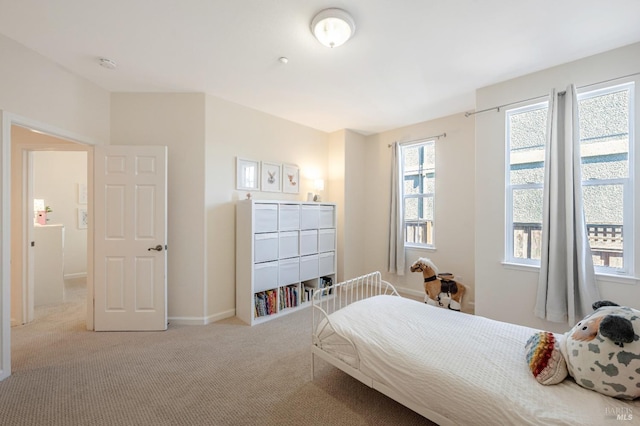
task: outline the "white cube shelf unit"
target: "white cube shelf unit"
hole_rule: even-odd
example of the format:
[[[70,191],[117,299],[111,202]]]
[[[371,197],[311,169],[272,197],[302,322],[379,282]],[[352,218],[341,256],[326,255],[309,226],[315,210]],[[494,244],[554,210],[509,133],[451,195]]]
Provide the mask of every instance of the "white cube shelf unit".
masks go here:
[[[335,282],[336,278],[336,205],[331,203],[312,203],[278,200],[241,200],[236,205],[236,315],[247,324],[254,325],[309,306],[313,290]]]

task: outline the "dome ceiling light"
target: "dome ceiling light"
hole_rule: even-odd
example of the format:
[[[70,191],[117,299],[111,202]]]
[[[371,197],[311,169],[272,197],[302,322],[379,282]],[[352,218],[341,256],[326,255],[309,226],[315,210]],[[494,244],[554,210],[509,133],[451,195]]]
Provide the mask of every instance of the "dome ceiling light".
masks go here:
[[[352,17],[344,10],[336,8],[330,8],[321,11],[314,17],[311,23],[311,31],[321,44],[331,48],[340,46],[350,39],[355,34],[355,23]]]

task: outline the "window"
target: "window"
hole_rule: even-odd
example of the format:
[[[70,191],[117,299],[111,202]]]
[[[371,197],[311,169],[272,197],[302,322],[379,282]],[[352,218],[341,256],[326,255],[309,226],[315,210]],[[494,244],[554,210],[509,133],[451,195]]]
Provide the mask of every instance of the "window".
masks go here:
[[[425,247],[433,247],[434,241],[434,212],[435,176],[435,142],[432,140],[409,145],[401,146],[403,186],[403,205],[404,237],[405,245],[409,245]]]
[[[543,198],[545,142],[548,102],[533,105],[506,111],[506,128],[509,166],[507,170],[507,202],[508,210],[507,219],[510,238],[507,239],[508,253],[507,260],[512,262],[530,264],[538,264],[541,256],[541,241]]]
[[[603,272],[627,272],[632,263],[632,243],[633,188],[630,155],[630,137],[633,133],[631,116],[633,92],[633,84],[586,92],[579,95],[580,137],[581,148],[584,207],[594,266]]]
[[[596,272],[629,274],[633,258],[632,247],[633,191],[631,154],[633,129],[632,110],[634,91],[633,83],[600,89],[580,92],[578,102],[583,197],[588,236]],[[548,105],[546,102],[506,111],[507,156],[509,160],[506,172],[507,221],[506,261],[525,264],[539,264],[541,252],[542,212],[542,198],[544,171],[545,136]]]

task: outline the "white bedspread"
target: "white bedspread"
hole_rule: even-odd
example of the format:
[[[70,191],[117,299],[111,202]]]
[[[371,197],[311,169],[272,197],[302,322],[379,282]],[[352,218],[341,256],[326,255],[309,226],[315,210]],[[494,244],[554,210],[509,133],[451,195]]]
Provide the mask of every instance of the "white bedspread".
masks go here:
[[[538,383],[530,372],[525,360],[525,342],[537,330],[434,307],[412,300],[395,296],[376,296],[353,304],[332,314],[330,320],[336,330],[353,341],[360,355],[360,371],[393,390],[405,400],[440,414],[458,425],[589,425],[640,424],[640,401],[621,401],[581,388],[569,378],[557,385],[545,386]],[[626,415],[627,421],[616,420],[618,414]]]

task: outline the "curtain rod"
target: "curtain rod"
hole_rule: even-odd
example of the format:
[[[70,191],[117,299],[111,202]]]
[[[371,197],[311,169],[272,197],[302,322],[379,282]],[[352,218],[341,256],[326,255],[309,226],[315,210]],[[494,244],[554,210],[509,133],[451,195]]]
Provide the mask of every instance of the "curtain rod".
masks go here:
[[[521,103],[541,99],[548,97],[548,93],[547,95],[542,95],[530,98],[524,100],[516,101],[494,107],[489,108],[477,111],[465,112],[465,117],[470,117],[470,116],[478,114],[495,110],[499,112],[502,108]],[[601,84],[610,82],[638,75],[640,75],[640,72],[636,72],[631,74],[602,81],[578,87],[579,89]],[[559,95],[564,94],[564,92],[558,92]]]
[[[405,144],[422,141],[430,139],[437,139],[444,138],[447,136],[446,133],[442,133],[442,134],[431,136],[429,136],[421,138],[408,141],[400,142],[398,143],[402,144]],[[391,147],[392,145],[393,144],[388,144],[388,147]]]

